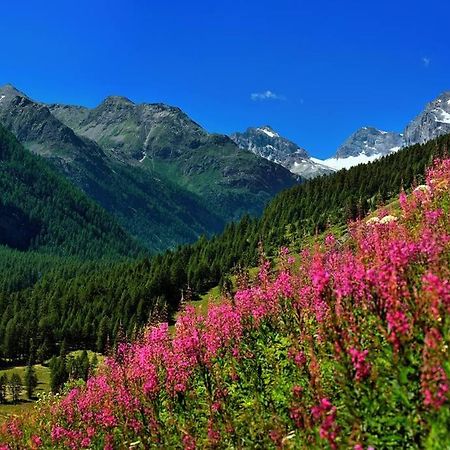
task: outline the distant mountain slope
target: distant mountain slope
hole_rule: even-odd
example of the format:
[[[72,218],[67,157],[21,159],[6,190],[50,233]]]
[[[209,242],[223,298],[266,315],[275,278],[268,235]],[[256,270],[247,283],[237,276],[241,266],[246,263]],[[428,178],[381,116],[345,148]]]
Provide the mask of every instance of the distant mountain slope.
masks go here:
[[[334,170],[312,160],[307,151],[291,141],[281,136],[269,126],[265,126],[249,128],[244,132],[237,132],[230,135],[230,137],[241,149],[250,151],[257,155],[274,162],[283,166],[292,172],[305,178],[312,178],[316,176],[330,173]]]
[[[322,163],[337,170],[344,168],[348,168],[356,165],[369,162],[389,154],[397,151],[404,146],[404,142],[403,135],[399,133],[383,131],[372,127],[362,127],[352,134],[338,149],[334,157],[322,161],[318,159],[313,159],[314,161]]]
[[[48,253],[66,256],[93,257],[98,258],[105,256],[134,256],[140,251],[139,247],[106,212],[51,169],[43,160],[33,155],[23,148],[13,135],[0,125],[0,244],[20,250],[38,250]]]
[[[245,213],[258,214],[270,198],[281,190],[295,184],[295,179],[288,171],[278,165],[257,157],[249,152],[241,152],[233,142],[226,136],[208,133],[178,108],[162,104],[135,104],[125,97],[111,96],[106,99],[97,107],[91,110],[60,105],[50,105],[49,110],[60,120],[73,128],[76,133],[97,142],[109,157],[133,168],[139,167],[144,169],[154,176],[174,183],[199,197],[225,222],[238,218]]]
[[[12,86],[8,85],[0,89],[0,120],[27,148],[44,157],[62,174],[113,214],[128,231],[152,250],[157,251],[176,246],[180,243],[193,241],[200,235],[220,231],[225,222],[195,195],[184,190],[169,180],[164,180],[138,167],[131,167],[107,155],[97,143],[89,139],[78,135],[53,115],[47,106],[33,101]],[[74,107],[70,109],[77,111],[83,109]]]
[[[338,170],[369,162],[396,151],[407,145],[422,144],[437,137],[450,133],[450,92],[444,92],[434,100],[427,104],[422,112],[407,125],[403,133],[381,131],[372,127],[365,127],[361,128],[351,135],[338,149],[334,157],[323,160],[312,158],[315,162],[324,164]]]
[[[364,155],[369,157],[375,155],[385,155],[397,150],[403,146],[403,138],[401,134],[393,132],[382,131],[372,127],[363,127],[358,130],[349,137],[338,149],[335,156],[339,159],[354,156]]]

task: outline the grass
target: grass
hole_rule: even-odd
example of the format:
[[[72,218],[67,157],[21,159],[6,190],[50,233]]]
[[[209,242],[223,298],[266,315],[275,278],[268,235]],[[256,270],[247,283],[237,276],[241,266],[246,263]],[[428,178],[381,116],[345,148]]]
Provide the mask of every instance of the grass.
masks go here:
[[[0,404],[0,424],[8,417],[11,415],[20,415],[29,412],[33,409],[37,398],[42,394],[50,392],[50,368],[46,365],[36,364],[34,367],[37,375],[38,383],[34,396],[34,399],[31,400],[27,398],[26,390],[24,385],[19,402],[15,404],[12,403],[9,394],[7,397],[8,403],[4,404]],[[10,378],[12,374],[17,373],[21,378],[23,384],[27,366],[15,366],[0,371],[0,375],[5,374]],[[94,355],[96,353],[99,363],[104,359],[103,355],[88,350],[88,357],[91,362]],[[68,357],[79,357],[84,350],[77,350],[68,353]]]
[[[24,385],[18,404],[9,403],[0,405],[0,423],[6,419],[9,416],[13,414],[22,414],[31,410],[35,404],[35,400],[28,400]],[[34,366],[38,380],[38,385],[35,391],[35,396],[38,396],[43,393],[46,393],[50,391],[50,369],[47,367],[39,364]],[[13,373],[17,373],[21,378],[23,383],[24,377],[25,379],[26,366],[16,366],[4,370],[0,370],[0,375],[5,374],[10,378]],[[6,399],[10,401],[9,395]]]

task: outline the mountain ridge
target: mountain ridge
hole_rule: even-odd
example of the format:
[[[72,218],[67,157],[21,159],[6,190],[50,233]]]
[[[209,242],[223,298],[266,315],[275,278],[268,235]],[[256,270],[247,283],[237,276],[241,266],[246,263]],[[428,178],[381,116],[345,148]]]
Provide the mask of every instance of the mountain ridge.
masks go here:
[[[209,134],[187,116],[180,108],[159,104],[135,104],[125,97],[109,96],[94,109],[70,105],[46,104],[34,101],[10,84],[0,89],[0,120],[32,151],[46,158],[65,176],[114,215],[129,232],[152,250],[158,251],[173,247],[181,243],[194,241],[201,235],[219,232],[229,220],[237,219],[245,213],[258,214],[266,203],[276,192],[295,183],[288,171],[284,172],[277,166],[246,155],[235,158],[236,149],[229,138]],[[210,177],[201,175],[214,165],[219,165]],[[159,120],[156,127],[148,120],[155,114]],[[178,123],[187,124],[184,129],[178,130]],[[194,151],[203,152],[198,158]],[[180,165],[176,171],[174,161]]]
[[[294,173],[299,173],[308,178],[351,167],[356,165],[370,162],[381,157],[395,152],[408,145],[421,144],[445,134],[450,133],[450,91],[445,91],[433,100],[425,105],[424,109],[413,119],[406,126],[403,132],[385,131],[372,126],[364,126],[354,131],[338,148],[332,157],[324,159],[311,156],[305,149],[276,132],[268,125],[257,127],[250,127],[244,132],[234,132],[229,136],[243,149],[249,150],[260,156],[278,163],[284,166]],[[286,149],[286,145],[291,146]]]

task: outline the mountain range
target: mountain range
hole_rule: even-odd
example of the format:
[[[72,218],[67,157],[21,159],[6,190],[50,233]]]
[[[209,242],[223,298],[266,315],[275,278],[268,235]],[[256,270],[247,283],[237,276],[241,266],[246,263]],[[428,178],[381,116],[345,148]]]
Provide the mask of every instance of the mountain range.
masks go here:
[[[0,88],[0,123],[14,135],[24,147],[40,157],[44,161],[108,212],[113,220],[142,248],[157,252],[188,242],[193,242],[201,235],[209,235],[220,232],[226,224],[246,214],[259,215],[268,201],[280,191],[311,178],[370,161],[395,152],[406,145],[425,142],[450,131],[450,92],[445,92],[425,107],[424,111],[408,124],[403,133],[382,131],[373,127],[363,127],[351,135],[337,150],[334,156],[325,160],[315,158],[304,148],[282,136],[269,126],[252,127],[228,136],[209,133],[178,108],[159,103],[136,104],[125,97],[109,96],[95,108],[58,104],[46,104],[32,99],[10,84]],[[14,229],[14,221],[21,217],[21,206],[10,202],[7,207],[15,212],[9,225],[4,218],[3,228]],[[33,240],[33,233],[24,240]]]
[[[124,97],[114,96],[108,97],[98,106],[92,109],[76,106],[54,104],[50,105],[35,101],[11,85],[7,85],[0,89],[0,122],[30,151],[43,157],[60,173],[113,215],[125,230],[151,250],[158,251],[186,242],[193,242],[201,235],[219,232],[229,221],[237,219],[246,213],[259,214],[268,200],[281,190],[297,183],[296,178],[282,166],[256,156],[250,152],[241,152],[228,136],[207,133],[178,108],[160,104],[135,104]]]
[[[365,126],[357,130],[343,142],[332,157],[322,160],[311,156],[309,152],[299,145],[283,137],[269,126],[252,127],[243,132],[233,132],[230,136],[241,149],[251,151],[257,155],[280,164],[295,174],[306,178],[310,178],[371,161],[397,151],[404,146],[427,142],[432,139],[450,132],[450,92],[444,92],[431,102],[427,104],[422,112],[407,125],[403,133],[380,130],[374,127]]]

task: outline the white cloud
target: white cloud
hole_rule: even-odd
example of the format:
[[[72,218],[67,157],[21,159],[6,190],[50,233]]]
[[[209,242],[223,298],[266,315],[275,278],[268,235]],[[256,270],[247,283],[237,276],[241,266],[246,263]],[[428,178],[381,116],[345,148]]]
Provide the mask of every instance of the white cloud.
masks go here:
[[[252,93],[250,97],[253,101],[274,100],[285,100],[285,97],[277,94],[272,91],[268,90],[266,90],[266,91],[258,93]]]
[[[422,57],[422,62],[424,66],[425,67],[429,67],[430,63],[431,63],[431,59],[428,57]]]

